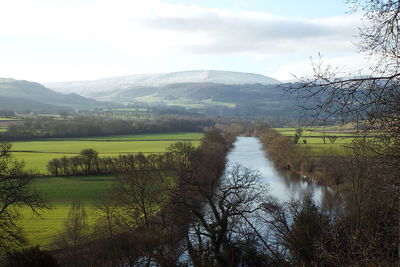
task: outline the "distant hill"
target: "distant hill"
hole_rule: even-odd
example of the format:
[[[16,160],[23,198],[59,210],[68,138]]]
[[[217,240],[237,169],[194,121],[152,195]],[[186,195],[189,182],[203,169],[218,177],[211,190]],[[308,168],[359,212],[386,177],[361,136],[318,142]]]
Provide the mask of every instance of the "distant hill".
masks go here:
[[[285,95],[280,82],[275,79],[258,74],[212,70],[195,70],[169,73],[135,75],[109,78],[97,80],[54,83],[46,83],[48,87],[61,92],[75,92],[100,101],[108,101],[125,104],[134,104],[138,101],[153,105],[179,106],[192,109],[196,109],[207,114],[218,114],[240,116],[244,114],[257,114],[261,116],[268,114],[297,114],[294,97]]]
[[[271,84],[280,84],[278,80],[259,74],[226,71],[212,70],[194,70],[190,71],[186,71],[167,73],[143,74],[106,78],[97,80],[48,83],[44,84],[48,87],[59,92],[73,92],[85,95],[96,92],[107,91],[121,90],[133,87],[161,87],[169,84],[188,83],[214,83],[234,85],[253,84],[262,84],[266,85]]]
[[[7,78],[0,78],[0,105],[1,109],[10,109],[14,110],[31,109],[37,110],[42,109],[49,110],[72,109],[84,109],[102,105],[98,101],[81,96],[74,93],[66,94],[55,92],[38,83],[22,80],[18,80]]]

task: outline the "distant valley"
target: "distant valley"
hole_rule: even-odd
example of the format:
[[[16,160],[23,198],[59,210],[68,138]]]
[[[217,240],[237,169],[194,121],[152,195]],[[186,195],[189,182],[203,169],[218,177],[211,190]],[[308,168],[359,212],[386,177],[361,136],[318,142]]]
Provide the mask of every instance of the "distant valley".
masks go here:
[[[199,109],[215,112],[218,106],[218,113],[247,114],[275,114],[277,111],[287,113],[293,112],[287,107],[294,107],[294,98],[284,94],[280,81],[260,74],[211,70],[196,70],[158,74],[144,74],[107,78],[89,81],[79,81],[52,83],[44,83],[48,87],[59,92],[73,92],[101,101],[107,101],[125,104],[134,104],[140,102],[152,105],[163,105]]]
[[[63,92],[72,92],[84,95],[95,92],[104,91],[111,91],[115,90],[128,89],[132,87],[140,87],[144,88],[149,87],[161,87],[169,84],[186,83],[213,83],[228,84],[232,85],[237,84],[280,84],[278,80],[258,74],[238,72],[211,70],[194,70],[192,71],[186,71],[167,73],[143,74],[106,78],[97,80],[44,83],[44,85],[56,91]]]
[[[258,74],[210,70],[200,70],[158,74],[146,74],[116,77],[89,81],[78,81],[40,84],[35,82],[17,80],[4,78],[0,80],[0,104],[2,109],[19,110],[31,109],[52,111],[73,109],[82,110],[101,108],[132,106],[159,107],[174,107],[201,114],[212,115],[256,117],[272,115],[278,115],[291,116],[297,113],[295,106],[296,99],[292,96],[285,94],[283,89],[285,85],[275,79]]]

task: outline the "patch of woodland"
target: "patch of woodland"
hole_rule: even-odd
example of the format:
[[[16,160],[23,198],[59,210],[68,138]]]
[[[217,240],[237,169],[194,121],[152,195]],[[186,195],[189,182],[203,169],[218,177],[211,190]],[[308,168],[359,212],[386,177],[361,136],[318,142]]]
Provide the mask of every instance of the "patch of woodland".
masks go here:
[[[197,148],[188,142],[179,142],[170,146],[166,153],[154,155],[132,155],[119,157],[118,174],[106,198],[98,205],[99,219],[95,226],[93,231],[72,232],[73,229],[83,229],[78,226],[85,223],[76,220],[76,216],[68,219],[72,221],[54,245],[58,247],[52,252],[63,266],[127,266],[150,265],[156,263],[162,266],[175,266],[186,250],[185,241],[188,230],[193,219],[192,210],[201,210],[203,199],[202,192],[212,189],[217,184],[225,169],[226,155],[232,144],[216,131],[207,131],[201,141],[201,145]],[[83,212],[78,210],[72,213],[76,215]]]
[[[151,120],[129,120],[93,118],[89,117],[72,118],[65,120],[57,120],[53,118],[39,118],[29,119],[8,126],[7,131],[0,133],[0,139],[12,141],[19,140],[31,140],[45,138],[57,138],[80,137],[103,136],[115,135],[138,134],[178,132],[202,132],[204,127],[211,127],[215,124],[211,119],[174,116],[166,116]]]

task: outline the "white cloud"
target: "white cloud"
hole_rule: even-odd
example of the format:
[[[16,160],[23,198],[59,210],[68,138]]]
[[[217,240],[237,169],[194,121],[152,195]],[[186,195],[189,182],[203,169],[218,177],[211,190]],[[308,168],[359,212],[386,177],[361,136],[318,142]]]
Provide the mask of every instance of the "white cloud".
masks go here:
[[[163,65],[174,57],[184,58],[188,55],[201,57],[205,54],[217,57],[222,54],[226,56],[248,56],[252,60],[259,61],[284,55],[308,56],[320,52],[324,54],[337,53],[351,53],[354,49],[353,42],[361,19],[357,15],[316,19],[282,17],[260,12],[240,12],[227,9],[207,8],[191,5],[173,5],[157,0],[90,0],[81,2],[73,0],[68,1],[36,0],[2,0],[0,4],[0,41],[12,37],[20,37],[29,45],[29,38],[41,38],[45,40],[63,40],[76,43],[88,41],[92,43],[98,42],[110,48],[110,55],[125,56],[126,61],[138,58],[151,64],[155,64],[164,60]],[[53,57],[43,58],[42,73],[51,71],[51,65],[62,66],[64,62],[57,62]],[[17,58],[20,53],[21,46],[9,48],[6,52]],[[115,66],[118,70],[118,61],[106,57],[104,65]],[[89,67],[93,63],[81,61],[76,64]],[[286,69],[282,67],[274,73],[281,75]],[[27,62],[25,66],[34,66],[36,62]],[[10,65],[14,62],[3,62],[4,66]],[[102,75],[103,70],[98,70],[98,76]],[[77,55],[85,53],[77,50]],[[126,70],[126,64],[120,68]],[[71,73],[77,73],[73,67]],[[183,69],[190,67],[183,65]],[[62,54],[63,50],[56,52]]]
[[[352,37],[357,31],[359,20],[358,16],[346,16],[315,20],[307,19],[280,17],[265,13],[249,12],[235,12],[224,9],[214,9],[195,6],[173,5],[154,0],[139,1],[117,0],[111,1],[99,0],[82,4],[71,2],[34,0],[14,0],[1,4],[2,15],[0,19],[0,35],[26,35],[77,40],[92,39],[105,41],[117,48],[136,54],[160,55],[172,53],[180,49],[193,53],[248,53],[252,54],[263,53],[271,54],[280,53],[296,53],[321,51],[338,52],[349,51],[352,47],[351,43]]]

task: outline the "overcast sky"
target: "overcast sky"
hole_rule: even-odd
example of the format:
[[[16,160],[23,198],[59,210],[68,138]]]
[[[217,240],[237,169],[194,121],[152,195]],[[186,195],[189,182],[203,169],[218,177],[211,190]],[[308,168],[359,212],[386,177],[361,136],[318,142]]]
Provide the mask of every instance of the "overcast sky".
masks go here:
[[[291,79],[291,74],[303,75],[310,70],[310,57],[317,58],[320,52],[330,63],[340,65],[344,71],[358,70],[365,64],[361,55],[357,54],[355,45],[357,29],[362,24],[359,15],[346,13],[347,8],[343,0],[179,0],[4,0],[0,0],[0,76],[42,82],[93,79],[120,75],[202,69],[213,69],[259,73],[282,80]]]

